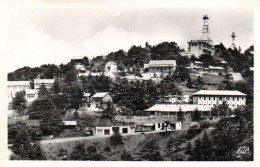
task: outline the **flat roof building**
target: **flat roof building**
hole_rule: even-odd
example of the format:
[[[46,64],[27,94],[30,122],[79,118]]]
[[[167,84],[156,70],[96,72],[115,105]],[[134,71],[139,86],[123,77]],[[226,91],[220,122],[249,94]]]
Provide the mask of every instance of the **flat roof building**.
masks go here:
[[[173,72],[176,68],[176,61],[174,60],[150,60],[150,61],[148,65],[149,71],[152,72]],[[147,65],[146,66],[147,68]]]
[[[232,109],[236,108],[240,106],[246,105],[246,94],[236,90],[200,90],[192,95],[193,97],[193,104],[195,104],[203,106],[211,106],[223,104],[223,103],[225,100],[231,109]]]

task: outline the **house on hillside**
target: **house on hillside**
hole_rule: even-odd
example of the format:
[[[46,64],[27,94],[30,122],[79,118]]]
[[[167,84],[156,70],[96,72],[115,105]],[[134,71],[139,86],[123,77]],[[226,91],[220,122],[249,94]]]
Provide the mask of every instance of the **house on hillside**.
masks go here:
[[[90,102],[90,98],[91,94],[89,93],[84,93],[83,96],[84,101],[89,102]]]
[[[78,72],[79,73],[86,73],[87,70],[85,66],[81,64],[77,64],[74,66],[75,68]]]
[[[178,119],[178,112],[183,112],[185,118],[190,118],[193,113],[193,112],[197,110],[201,112],[201,116],[210,116],[210,113],[211,109],[213,106],[206,105],[188,104],[155,104],[155,105],[143,111],[151,117],[158,118],[171,119],[173,118]]]
[[[147,66],[149,70],[151,72],[157,73],[155,72],[165,73],[174,72],[176,68],[176,61],[174,60],[150,60],[149,65],[148,63],[148,67],[146,64],[146,68]]]
[[[105,68],[105,72],[117,72],[117,63],[113,62],[114,61],[110,61],[106,63]]]
[[[31,81],[8,81],[7,84],[8,90],[7,88],[8,92],[8,98],[10,103],[15,96],[17,92],[24,91],[28,89],[31,89],[30,82]]]
[[[209,72],[212,73],[223,73],[224,72],[224,68],[223,67],[215,66],[209,66]]]
[[[186,57],[191,58],[192,54],[193,53],[187,52],[183,51],[185,52],[181,52],[180,55]]]
[[[112,135],[116,133],[125,134],[131,134],[135,133],[135,127],[133,126],[108,126],[106,127],[96,127],[95,130],[95,135],[98,136],[108,135]]]
[[[66,129],[73,129],[77,127],[77,121],[62,121],[63,124],[63,128]]]
[[[82,59],[84,59],[80,56],[74,56],[71,60],[71,62],[77,64],[81,64],[82,63]]]
[[[8,81],[7,84],[8,90],[7,88],[8,94],[8,105],[9,103],[8,107],[9,109],[13,108],[11,106],[11,103],[13,99],[16,95],[17,92],[25,91],[29,89],[31,89],[30,82],[31,81]]]
[[[203,71],[203,63],[199,61],[195,61],[195,62],[190,63],[190,67],[185,67],[188,69],[194,71]]]
[[[95,94],[90,98],[90,102],[88,104],[87,109],[88,111],[101,112],[108,107],[108,103],[113,103],[113,100],[111,95],[107,92],[99,92]]]
[[[54,83],[54,79],[34,79],[34,88],[36,92],[37,95],[40,88],[40,87],[43,83],[47,89],[50,89]]]
[[[240,106],[246,105],[246,94],[243,93],[239,91],[233,90],[200,90],[192,95],[193,99],[193,104],[196,104],[200,106],[211,106],[223,104],[224,101],[226,101],[230,108],[233,109],[234,109]]]

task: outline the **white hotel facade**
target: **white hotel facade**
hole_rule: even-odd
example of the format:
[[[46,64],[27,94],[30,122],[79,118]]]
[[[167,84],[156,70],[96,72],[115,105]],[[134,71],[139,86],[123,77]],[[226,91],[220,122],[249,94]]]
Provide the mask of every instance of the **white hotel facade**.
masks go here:
[[[200,90],[192,95],[193,97],[193,104],[202,105],[212,106],[217,105],[223,104],[224,100],[228,104],[231,109],[234,109],[240,106],[246,105],[246,94],[243,93],[239,91],[233,90]]]

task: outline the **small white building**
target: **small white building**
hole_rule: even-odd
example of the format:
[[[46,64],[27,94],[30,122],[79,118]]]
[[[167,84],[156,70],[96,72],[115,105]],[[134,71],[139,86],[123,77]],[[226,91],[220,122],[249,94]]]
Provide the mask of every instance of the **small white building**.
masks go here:
[[[87,70],[86,69],[84,65],[81,64],[77,64],[74,66],[76,70],[80,73],[86,73]]]
[[[135,127],[131,126],[112,126],[110,127],[96,127],[95,130],[95,135],[98,136],[108,135],[112,135],[116,133],[125,134],[131,134],[135,133]]]
[[[76,128],[77,124],[77,121],[62,121],[64,129],[65,128]]]
[[[117,72],[117,63],[116,63],[112,61],[108,61],[110,62],[106,63],[105,68],[105,72]]]
[[[35,88],[37,95],[40,88],[41,84],[44,84],[47,89],[50,89],[54,83],[54,79],[34,79],[34,90]]]
[[[202,106],[210,106],[219,105],[226,101],[230,108],[232,109],[236,108],[240,106],[246,105],[246,94],[243,93],[239,91],[233,90],[200,90],[192,95],[193,97],[193,104],[196,104]]]
[[[88,101],[89,103],[90,99],[91,94],[89,93],[84,93],[83,95],[84,101],[85,99],[87,103]]]
[[[203,69],[202,64],[198,63],[195,63],[196,61],[195,62],[190,64],[190,67],[185,67],[188,69],[195,71],[203,71]]]
[[[181,52],[180,55],[186,57],[191,58],[192,54],[191,52]]]
[[[88,111],[101,112],[103,111],[103,109],[107,108],[107,104],[108,102],[112,103],[113,101],[112,96],[107,92],[99,92],[95,94],[90,98],[90,103],[88,105],[87,111],[88,109]]]
[[[31,88],[30,83],[30,81],[8,81],[7,85],[8,87],[8,96],[9,104],[15,96],[17,92],[24,91]]]

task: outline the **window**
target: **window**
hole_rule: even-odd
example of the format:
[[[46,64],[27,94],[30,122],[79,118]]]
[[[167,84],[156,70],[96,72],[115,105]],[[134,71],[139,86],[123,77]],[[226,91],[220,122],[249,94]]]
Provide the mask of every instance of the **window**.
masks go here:
[[[96,107],[99,107],[98,103],[97,102]]]
[[[128,133],[128,128],[122,128],[122,133]]]
[[[113,134],[114,133],[119,133],[119,127],[112,127]]]
[[[215,97],[213,97],[213,100],[215,100]]]
[[[33,94],[29,94],[28,93],[27,98],[34,98],[36,96]]]
[[[206,96],[204,96],[204,100],[206,100]]]
[[[110,130],[104,130],[104,134],[106,135],[110,135]]]
[[[219,100],[222,100],[222,97],[219,97]]]
[[[227,101],[231,100],[230,99],[230,97],[227,97]]]
[[[237,97],[237,101],[239,101],[239,97]]]
[[[211,100],[211,97],[209,97],[209,100]]]
[[[235,97],[233,97],[233,102],[235,99]]]

